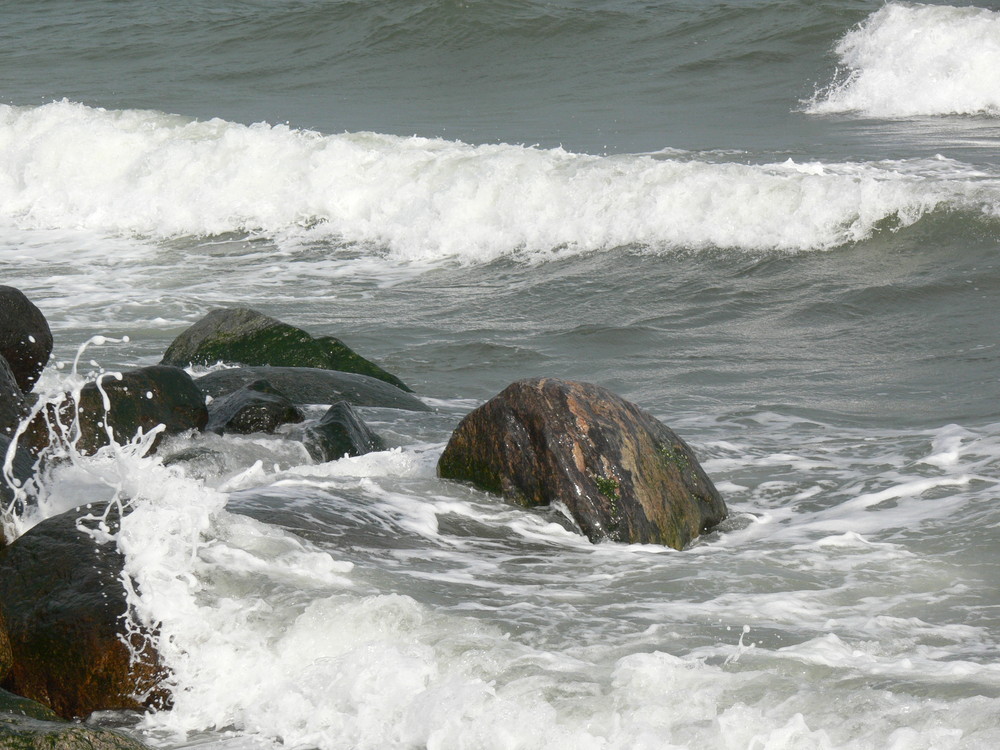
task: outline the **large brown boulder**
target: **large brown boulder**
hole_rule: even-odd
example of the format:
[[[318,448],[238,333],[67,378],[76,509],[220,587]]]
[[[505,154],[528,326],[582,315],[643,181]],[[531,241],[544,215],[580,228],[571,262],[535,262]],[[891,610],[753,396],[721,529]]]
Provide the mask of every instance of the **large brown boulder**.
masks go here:
[[[7,360],[21,390],[26,393],[31,390],[48,361],[53,347],[53,338],[48,324],[43,314],[20,290],[9,286],[0,286],[0,354]]]
[[[123,443],[134,438],[140,428],[146,433],[162,423],[165,427],[164,434],[176,434],[193,429],[202,430],[209,419],[204,396],[189,375],[179,368],[156,365],[123,372],[120,380],[112,376],[101,377],[100,389],[96,383],[88,383],[81,391],[78,406],[80,433],[76,448],[85,453],[91,453],[109,443],[105,419],[117,443]],[[110,407],[106,413],[101,389],[107,396]]]
[[[726,505],[685,441],[644,410],[597,385],[547,378],[518,381],[461,420],[438,463],[439,476],[466,481],[526,507],[563,503],[590,541],[610,540],[633,543],[657,543],[679,549],[727,517]]]
[[[97,710],[140,709],[161,703],[166,697],[156,689],[163,673],[145,638],[126,635],[123,620],[127,607],[122,579],[122,558],[113,543],[97,544],[92,536],[77,528],[77,520],[89,511],[80,507],[39,523],[0,552],[0,615],[6,625],[12,664],[2,687],[48,706],[63,718],[84,717]],[[143,658],[134,663],[124,642],[127,637]]]
[[[181,333],[170,345],[164,355],[161,364],[183,367],[194,364],[210,365],[220,362],[255,366],[307,367],[363,374],[389,383],[405,391],[411,391],[401,380],[358,354],[338,339],[326,336],[315,338],[303,330],[248,308],[223,308],[210,311],[205,317]]]

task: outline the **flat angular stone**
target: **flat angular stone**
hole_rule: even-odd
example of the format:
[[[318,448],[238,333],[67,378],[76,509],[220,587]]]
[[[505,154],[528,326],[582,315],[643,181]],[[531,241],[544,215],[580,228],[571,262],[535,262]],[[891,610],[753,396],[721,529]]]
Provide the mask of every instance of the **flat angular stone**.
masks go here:
[[[415,411],[430,411],[429,407],[417,398],[392,385],[365,375],[313,368],[295,367],[243,367],[216,371],[196,379],[195,383],[204,394],[216,398],[227,395],[256,380],[264,379],[295,404],[331,404],[343,400],[355,406],[368,406],[394,408]]]

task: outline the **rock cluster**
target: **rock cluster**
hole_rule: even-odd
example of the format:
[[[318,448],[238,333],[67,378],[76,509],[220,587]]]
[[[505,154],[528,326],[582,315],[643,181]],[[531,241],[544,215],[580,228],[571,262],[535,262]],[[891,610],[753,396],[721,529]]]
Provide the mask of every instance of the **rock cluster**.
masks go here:
[[[162,435],[209,430],[218,433],[268,433],[306,418],[296,404],[334,404],[324,417],[306,425],[301,435],[311,454],[322,461],[384,449],[384,442],[365,425],[349,404],[428,410],[399,380],[330,337],[316,338],[251,310],[215,311],[176,339],[162,364],[107,374],[37,411],[15,448],[12,473],[19,486],[31,481],[40,461],[54,460],[70,451],[86,455],[158,430],[152,451]],[[0,532],[0,684],[18,695],[0,690],[0,747],[137,750],[143,745],[116,732],[66,724],[65,719],[84,717],[96,710],[142,709],[165,706],[170,698],[161,687],[164,674],[148,634],[127,627],[123,561],[114,544],[100,544],[84,529],[91,511],[82,507],[45,520],[8,543]],[[52,336],[42,313],[16,289],[0,286],[0,456],[5,455],[16,430],[29,411],[29,392],[52,352]],[[217,372],[195,381],[180,365],[220,361],[247,366]],[[1,513],[16,512],[14,487],[0,478]],[[351,372],[327,369],[338,365]]]
[[[36,413],[13,457],[13,474],[19,486],[29,482],[38,462],[58,459],[57,445],[86,455],[157,430],[165,434],[205,431],[244,434],[275,431],[298,436],[316,461],[328,461],[385,449],[385,442],[360,419],[354,405],[421,411],[429,410],[401,381],[331,337],[317,337],[250,309],[215,309],[176,338],[158,365],[109,374]],[[518,381],[461,420],[439,461],[439,476],[464,481],[527,507],[560,505],[591,541],[663,544],[679,550],[726,517],[726,505],[685,441],[645,411],[599,386],[547,378]],[[0,747],[133,750],[142,746],[118,733],[84,728],[58,721],[108,709],[140,709],[170,703],[162,687],[164,674],[148,634],[127,626],[122,559],[113,544],[99,544],[87,528],[89,510],[79,508],[43,521],[6,546],[0,536],[0,684],[24,697],[0,691]],[[41,312],[16,289],[0,286],[0,453],[5,454],[32,401],[30,393],[51,353],[52,336]],[[182,367],[220,363],[236,365],[193,379]],[[14,488],[0,480],[3,513],[17,512]],[[331,404],[322,419],[308,421],[300,405]],[[101,521],[115,525],[114,514]]]

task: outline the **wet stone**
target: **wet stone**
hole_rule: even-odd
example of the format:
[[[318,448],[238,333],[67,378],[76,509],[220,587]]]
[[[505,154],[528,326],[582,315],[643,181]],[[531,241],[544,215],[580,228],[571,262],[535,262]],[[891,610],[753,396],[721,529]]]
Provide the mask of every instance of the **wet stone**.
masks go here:
[[[644,410],[597,385],[547,378],[518,381],[465,417],[454,432],[438,463],[440,477],[463,480],[529,508],[561,502],[589,540],[663,544],[679,550],[727,517],[726,505],[687,444],[679,436]]]

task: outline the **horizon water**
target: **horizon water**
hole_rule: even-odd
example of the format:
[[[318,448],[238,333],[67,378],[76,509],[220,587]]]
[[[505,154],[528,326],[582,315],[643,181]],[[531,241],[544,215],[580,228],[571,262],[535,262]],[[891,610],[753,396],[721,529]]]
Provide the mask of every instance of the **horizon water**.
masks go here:
[[[1000,3],[811,2],[342,0],[197,4],[50,1],[0,10],[0,259],[4,280],[38,304],[52,326],[56,349],[37,389],[52,395],[97,374],[157,363],[174,336],[216,306],[246,305],[314,333],[335,336],[406,381],[433,411],[359,410],[390,449],[318,465],[285,436],[179,436],[145,457],[141,445],[118,446],[53,470],[16,523],[19,531],[77,504],[125,501],[134,506],[113,542],[125,555],[134,618],[159,625],[158,649],[170,670],[171,710],[95,716],[165,750],[517,749],[990,750],[1000,745],[1000,509],[996,506],[1000,460]],[[654,414],[690,443],[730,507],[730,520],[685,550],[586,541],[557,510],[526,510],[434,475],[436,461],[460,417],[516,379],[542,375],[600,383]]]

